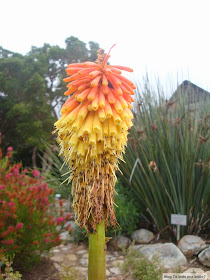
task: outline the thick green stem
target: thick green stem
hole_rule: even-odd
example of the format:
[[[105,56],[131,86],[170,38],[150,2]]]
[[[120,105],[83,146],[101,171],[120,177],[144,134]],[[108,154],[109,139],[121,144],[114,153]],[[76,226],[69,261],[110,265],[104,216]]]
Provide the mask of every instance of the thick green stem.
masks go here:
[[[90,233],[88,234],[89,242],[89,256],[88,275],[88,280],[105,280],[106,278],[106,261],[105,240],[105,227],[104,220],[99,224],[97,225],[96,229],[96,233]]]

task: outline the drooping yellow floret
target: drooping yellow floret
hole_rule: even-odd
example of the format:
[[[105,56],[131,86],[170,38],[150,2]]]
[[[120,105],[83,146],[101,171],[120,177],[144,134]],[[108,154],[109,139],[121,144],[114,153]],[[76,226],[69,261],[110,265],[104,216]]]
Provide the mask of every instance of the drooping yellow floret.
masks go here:
[[[70,173],[69,180],[72,180],[73,207],[77,218],[77,222],[88,230],[95,230],[97,224],[104,218],[107,226],[109,222],[113,225],[117,224],[113,205],[116,177],[115,173],[118,168],[118,160],[122,158],[126,146],[128,130],[132,125],[133,114],[130,110],[134,92],[135,86],[131,81],[121,75],[121,70],[132,72],[132,69],[127,67],[107,65],[107,61],[110,55],[99,51],[98,60],[95,62],[76,63],[68,65],[66,72],[70,77],[63,79],[68,83],[65,95],[70,96],[61,109],[61,118],[55,123],[55,127],[58,134],[57,140],[60,146],[60,153],[65,157],[65,162],[69,165]]]

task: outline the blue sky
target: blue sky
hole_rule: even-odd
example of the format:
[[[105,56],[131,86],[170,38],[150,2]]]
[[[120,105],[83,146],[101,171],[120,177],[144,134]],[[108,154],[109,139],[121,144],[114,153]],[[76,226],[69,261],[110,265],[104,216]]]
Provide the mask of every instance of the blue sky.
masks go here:
[[[112,49],[110,63],[128,66],[134,68],[134,73],[132,77],[141,81],[147,71],[153,82],[158,78],[169,93],[175,89],[177,84],[187,79],[205,89],[210,91],[209,67],[210,63],[210,38],[209,34],[210,26],[209,16],[210,0],[193,1],[185,0],[180,1],[164,0],[132,0],[128,1],[110,0],[103,1],[97,0],[82,0],[78,1],[66,0],[53,1],[45,0],[30,1],[22,0],[12,0],[8,1],[1,1],[0,6],[1,11],[0,24],[0,45],[4,48],[24,54],[28,52],[32,45],[40,47],[46,42],[55,45],[65,46],[64,40],[71,35],[75,36],[86,43],[91,40],[99,43],[101,47],[107,50],[116,43],[116,47]]]

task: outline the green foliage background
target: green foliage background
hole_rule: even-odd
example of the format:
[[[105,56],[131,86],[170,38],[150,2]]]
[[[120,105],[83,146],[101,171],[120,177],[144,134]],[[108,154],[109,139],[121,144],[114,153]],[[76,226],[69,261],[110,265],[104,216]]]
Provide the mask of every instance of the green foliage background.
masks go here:
[[[32,47],[30,51],[25,55],[18,54],[0,47],[0,130],[2,134],[3,142],[3,150],[5,151],[8,146],[12,146],[15,151],[15,161],[22,161],[24,166],[41,167],[41,161],[36,155],[45,149],[42,141],[52,143],[53,137],[51,133],[53,129],[53,125],[58,116],[59,106],[64,102],[65,98],[63,94],[66,90],[66,85],[63,81],[66,66],[70,63],[88,61],[86,60],[95,61],[97,57],[98,43],[91,41],[87,44],[72,35],[65,40],[66,47],[53,46],[46,44],[42,47]]]

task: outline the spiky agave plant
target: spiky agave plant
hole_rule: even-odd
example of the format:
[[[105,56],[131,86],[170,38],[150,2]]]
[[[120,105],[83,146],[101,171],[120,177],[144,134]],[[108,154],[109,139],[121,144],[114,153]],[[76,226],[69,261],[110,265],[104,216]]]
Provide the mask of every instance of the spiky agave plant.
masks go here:
[[[62,115],[55,125],[58,136],[57,140],[60,146],[60,153],[65,159],[65,163],[69,165],[70,172],[69,181],[72,180],[73,209],[76,215],[76,220],[81,227],[85,227],[89,235],[89,279],[105,280],[105,228],[111,223],[112,227],[116,225],[116,220],[114,208],[114,189],[116,181],[116,177],[115,173],[118,167],[118,160],[121,159],[127,142],[128,129],[132,126],[132,121],[133,115],[130,109],[135,86],[131,81],[121,75],[121,70],[132,72],[131,68],[113,65],[107,65],[110,54],[105,54],[103,50],[98,50],[98,58],[96,62],[75,63],[68,65],[66,71],[69,76],[63,80],[69,82],[67,86],[68,90],[64,94],[69,97],[63,106],[61,110]]]

